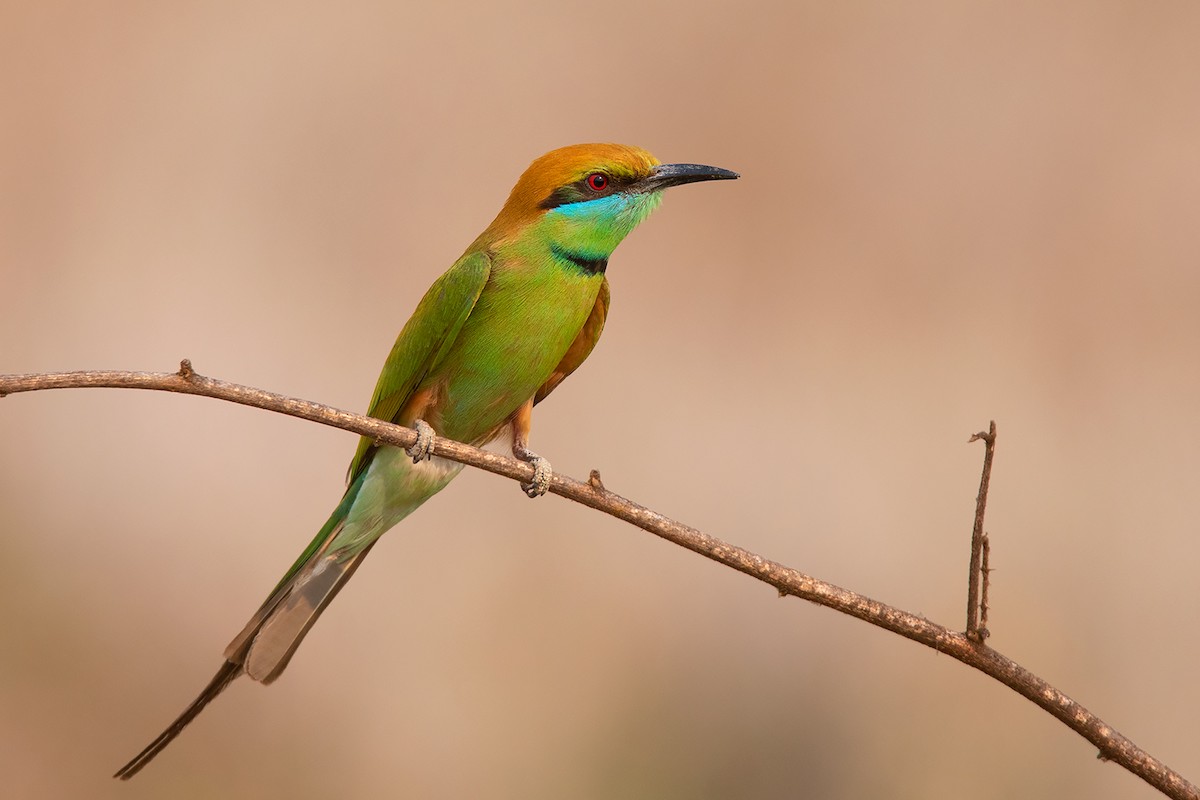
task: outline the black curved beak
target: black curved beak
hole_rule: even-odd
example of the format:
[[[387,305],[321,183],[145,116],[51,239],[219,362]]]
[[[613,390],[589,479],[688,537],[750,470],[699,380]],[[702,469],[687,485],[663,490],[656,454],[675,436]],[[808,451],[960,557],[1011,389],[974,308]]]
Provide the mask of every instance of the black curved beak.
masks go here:
[[[722,168],[696,164],[663,164],[653,168],[649,176],[637,182],[638,190],[647,192],[660,190],[674,186],[703,181],[738,179],[740,174]]]

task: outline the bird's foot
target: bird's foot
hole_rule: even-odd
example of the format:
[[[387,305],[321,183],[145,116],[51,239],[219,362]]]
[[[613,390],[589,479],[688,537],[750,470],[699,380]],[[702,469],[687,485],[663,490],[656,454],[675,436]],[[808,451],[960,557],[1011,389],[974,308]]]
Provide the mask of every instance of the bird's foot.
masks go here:
[[[432,449],[435,436],[432,428],[425,420],[417,419],[413,426],[417,433],[417,439],[415,443],[404,450],[412,459],[414,464],[431,457]]]
[[[530,462],[534,468],[533,480],[528,483],[520,483],[521,487],[528,497],[533,498],[546,494],[554,474],[550,462],[545,458],[534,455]]]
[[[519,485],[528,497],[535,498],[545,494],[549,487],[553,476],[553,470],[549,461],[526,448],[523,444],[516,444],[513,448],[514,456],[520,460],[532,465],[534,469],[533,479],[529,482],[523,482]]]

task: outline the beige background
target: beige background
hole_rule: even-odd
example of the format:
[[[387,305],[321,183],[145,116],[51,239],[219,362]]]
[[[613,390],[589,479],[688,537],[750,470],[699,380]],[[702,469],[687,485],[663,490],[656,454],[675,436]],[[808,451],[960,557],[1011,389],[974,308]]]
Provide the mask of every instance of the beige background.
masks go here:
[[[576,477],[598,466],[611,488],[748,548],[949,625],[962,625],[968,536],[982,448],[965,440],[994,417],[1001,431],[988,527],[994,538],[993,644],[1065,690],[1194,781],[1200,777],[1196,412],[1200,409],[1200,8],[1194,3],[533,3],[511,8],[397,3],[111,3],[15,3],[0,14],[0,371],[173,367],[185,355],[207,374],[362,411],[391,341],[423,290],[491,219],[526,163],[551,147],[588,139],[639,143],[666,160],[707,162],[743,172],[741,182],[680,188],[613,258],[610,326],[590,362],[538,410],[534,446]],[[7,797],[834,798],[1154,797],[1154,793],[1034,706],[945,656],[793,599],[559,498],[528,502],[510,482],[470,472],[384,540],[273,688],[239,682],[131,786],[107,778],[192,699],[219,663],[219,653],[336,503],[355,440],[345,433],[208,400],[132,392],[75,391],[11,397],[0,402],[0,749]]]

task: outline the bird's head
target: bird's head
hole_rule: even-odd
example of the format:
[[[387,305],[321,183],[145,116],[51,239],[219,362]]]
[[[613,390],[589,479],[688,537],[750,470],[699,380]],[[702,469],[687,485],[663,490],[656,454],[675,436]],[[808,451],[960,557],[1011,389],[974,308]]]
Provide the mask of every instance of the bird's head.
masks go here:
[[[580,144],[553,150],[534,161],[517,182],[504,208],[481,238],[493,244],[500,244],[517,236],[532,226],[536,226],[541,238],[582,258],[606,259],[624,237],[654,210],[661,201],[661,192],[668,187],[692,182],[738,178],[737,173],[715,167],[692,164],[662,164],[648,152],[636,147],[614,144]]]

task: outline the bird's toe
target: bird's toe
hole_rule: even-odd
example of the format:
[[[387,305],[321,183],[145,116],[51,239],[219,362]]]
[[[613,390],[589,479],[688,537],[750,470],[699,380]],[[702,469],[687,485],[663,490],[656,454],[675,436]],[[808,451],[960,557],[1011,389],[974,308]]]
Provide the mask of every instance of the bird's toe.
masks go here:
[[[521,483],[521,487],[528,497],[535,498],[545,494],[549,488],[553,474],[553,470],[549,461],[542,457],[533,455],[529,462],[534,468],[533,480]]]
[[[423,420],[417,419],[413,426],[417,433],[417,441],[406,449],[406,453],[412,458],[414,464],[431,457],[432,449],[435,436],[432,427]]]

